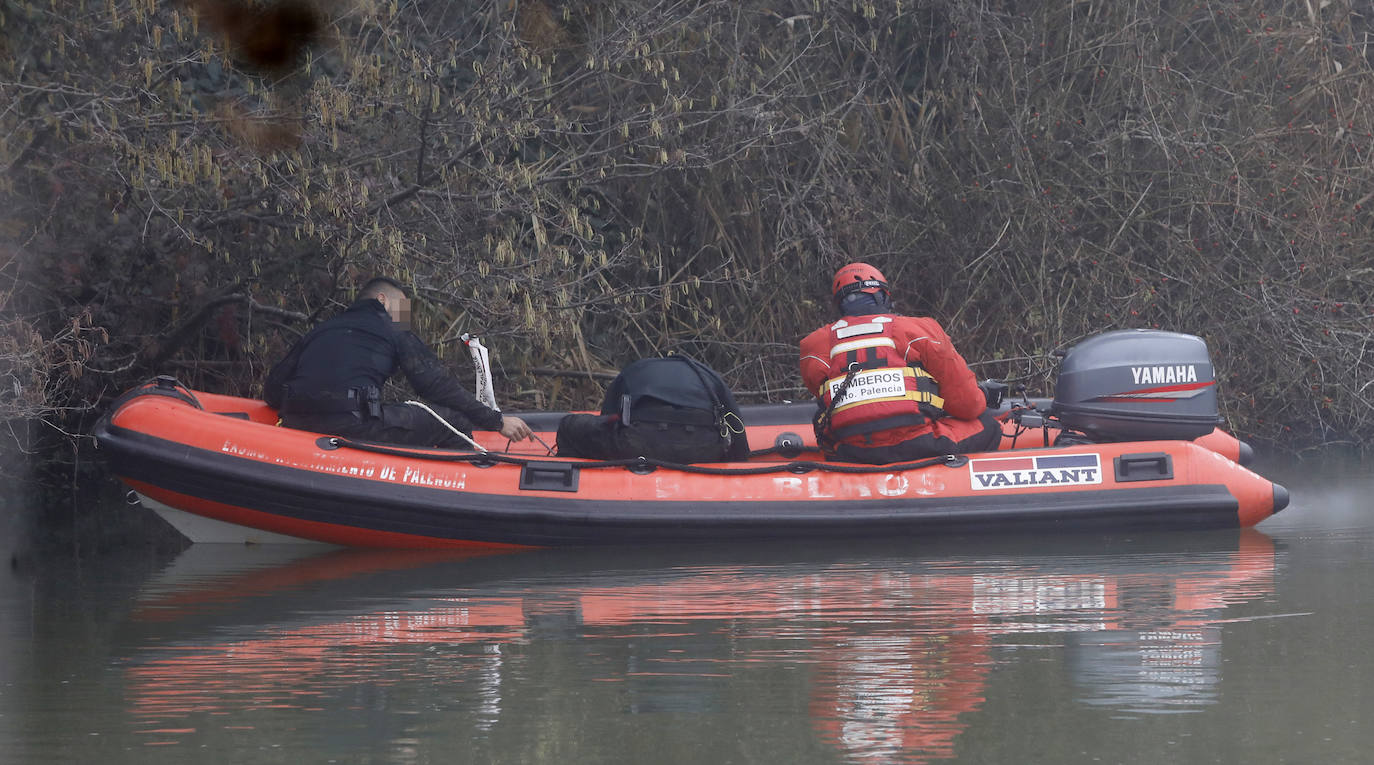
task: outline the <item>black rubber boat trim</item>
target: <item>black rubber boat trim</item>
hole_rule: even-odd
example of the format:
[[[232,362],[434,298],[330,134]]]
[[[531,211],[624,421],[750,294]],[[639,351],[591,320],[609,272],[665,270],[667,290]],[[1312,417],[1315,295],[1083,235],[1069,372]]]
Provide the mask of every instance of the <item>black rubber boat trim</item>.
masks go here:
[[[964,532],[1038,527],[1136,529],[1167,528],[1232,528],[1238,526],[1238,502],[1223,485],[1178,485],[1055,494],[1027,494],[968,497],[923,497],[913,500],[798,499],[705,501],[687,499],[643,501],[557,496],[517,491],[513,472],[510,493],[485,493],[388,482],[276,465],[197,448],[110,425],[96,434],[117,475],[165,490],[233,507],[345,528],[394,532],[440,539],[535,545],[583,545],[654,541],[698,541],[814,537],[907,535],[934,532]]]

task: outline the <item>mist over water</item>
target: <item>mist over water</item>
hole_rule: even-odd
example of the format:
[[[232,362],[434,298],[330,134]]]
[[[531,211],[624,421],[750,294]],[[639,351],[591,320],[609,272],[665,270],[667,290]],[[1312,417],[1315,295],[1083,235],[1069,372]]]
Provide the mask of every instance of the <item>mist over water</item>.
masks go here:
[[[1287,509],[1263,522],[1259,528],[1271,533],[1302,531],[1325,534],[1338,533],[1365,534],[1374,533],[1374,471],[1370,471],[1373,461],[1354,452],[1338,451],[1311,457],[1262,455],[1253,467],[1256,471],[1284,485],[1290,491],[1291,501]]]

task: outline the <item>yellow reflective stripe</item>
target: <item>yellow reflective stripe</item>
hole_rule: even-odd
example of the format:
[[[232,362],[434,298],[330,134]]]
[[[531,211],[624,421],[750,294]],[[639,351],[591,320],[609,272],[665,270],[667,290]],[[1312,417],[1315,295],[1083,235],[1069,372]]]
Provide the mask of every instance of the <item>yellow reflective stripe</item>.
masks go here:
[[[862,404],[891,402],[909,400],[919,403],[928,403],[943,410],[944,399],[931,391],[918,390],[907,390],[904,395],[867,399],[837,406],[834,411],[839,412]],[[923,368],[903,367],[888,367],[863,371],[858,374],[873,372],[897,371],[899,368],[905,378],[917,377],[926,379],[937,385],[932,375]],[[834,387],[843,382],[847,374],[830,378],[824,382],[817,392],[818,398],[824,399]],[[917,385],[923,384],[918,381]]]
[[[837,344],[830,349],[830,357],[832,358],[837,355],[851,351],[865,348],[878,347],[891,347],[895,349],[895,343],[891,338],[885,337],[872,337],[859,339]]]
[[[871,399],[841,405],[835,408],[834,412],[840,412],[863,404],[886,403],[910,400],[919,403],[928,403],[943,410],[943,398],[926,392],[908,391],[906,395]]]

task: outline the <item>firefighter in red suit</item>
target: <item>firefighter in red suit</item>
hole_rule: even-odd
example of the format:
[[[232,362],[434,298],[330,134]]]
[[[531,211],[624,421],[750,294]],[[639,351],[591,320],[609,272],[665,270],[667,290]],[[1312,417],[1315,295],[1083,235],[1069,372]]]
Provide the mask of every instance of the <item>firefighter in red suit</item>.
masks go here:
[[[800,342],[800,371],[804,384],[820,401],[815,423],[818,442],[828,457],[871,464],[886,464],[946,455],[997,449],[1001,433],[999,424],[987,411],[987,396],[941,326],[932,318],[902,316],[893,312],[886,279],[874,266],[855,262],[840,269],[833,279],[832,295],[842,318],[811,333]]]

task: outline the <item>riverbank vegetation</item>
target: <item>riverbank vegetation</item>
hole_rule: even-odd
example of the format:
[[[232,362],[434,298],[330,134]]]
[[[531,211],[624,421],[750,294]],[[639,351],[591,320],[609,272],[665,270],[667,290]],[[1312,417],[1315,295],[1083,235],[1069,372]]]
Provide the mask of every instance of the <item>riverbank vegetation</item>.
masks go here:
[[[311,323],[347,302],[359,277],[386,272],[413,286],[421,302],[418,329],[468,374],[453,340],[474,331],[493,349],[501,398],[509,408],[593,406],[606,377],[631,359],[675,350],[717,367],[745,401],[800,398],[796,340],[829,317],[828,278],[845,261],[868,260],[888,274],[901,310],[938,317],[980,374],[1049,391],[1055,351],[1102,330],[1152,326],[1206,337],[1218,368],[1223,416],[1246,438],[1303,447],[1374,437],[1374,164],[1374,14],[1350,0],[1051,3],[999,1],[525,0],[123,1],[51,3],[0,2],[0,300],[0,416],[22,448],[79,435],[118,391],[160,372],[210,390],[257,395],[266,369]]]

